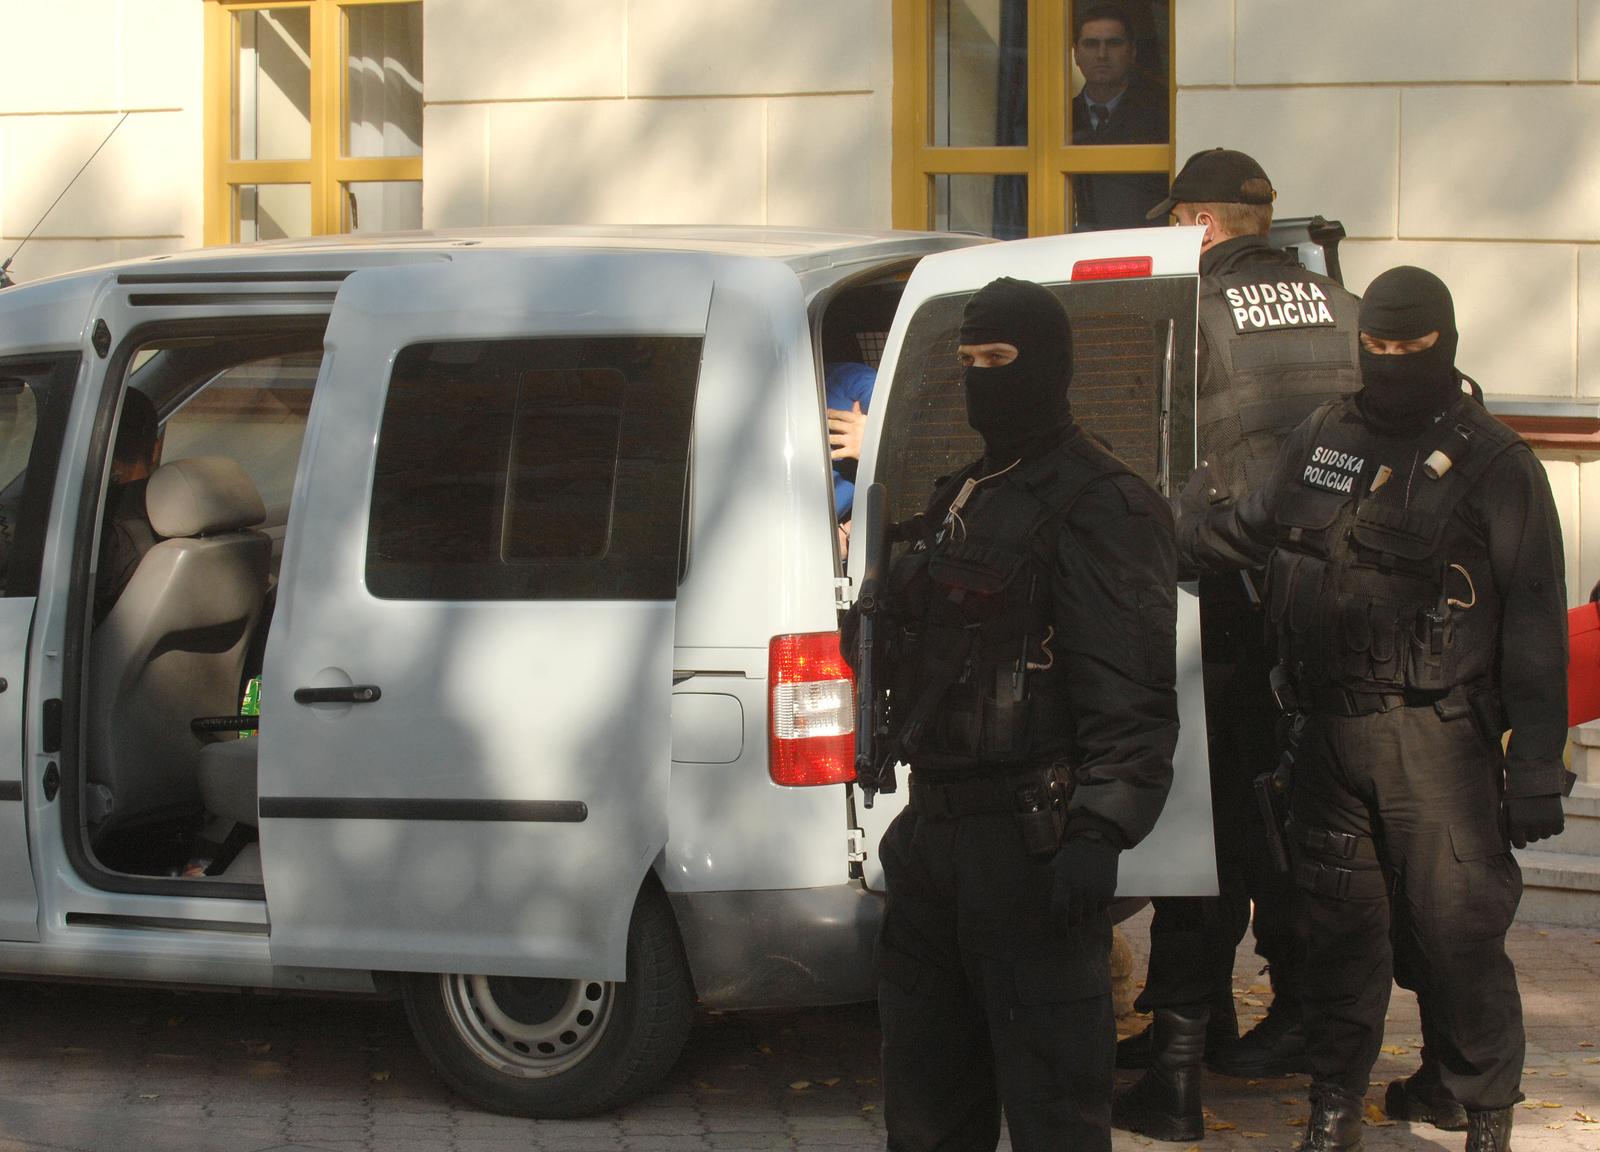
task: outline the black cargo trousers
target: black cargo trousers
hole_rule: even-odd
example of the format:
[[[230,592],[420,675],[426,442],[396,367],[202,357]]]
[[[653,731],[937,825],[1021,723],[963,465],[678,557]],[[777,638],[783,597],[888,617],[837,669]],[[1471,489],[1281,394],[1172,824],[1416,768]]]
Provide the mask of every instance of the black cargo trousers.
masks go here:
[[[1103,913],[1071,928],[1051,914],[1052,864],[1025,855],[1015,813],[997,812],[943,818],[918,810],[915,802],[893,820],[880,845],[889,899],[878,949],[886,1125],[891,1152],[963,1152],[996,1148],[1003,1108],[1016,1151],[1109,1152],[1115,1033],[1109,976],[1110,919]]]
[[[1147,979],[1135,1006],[1141,1011],[1217,1003],[1230,997],[1236,950],[1253,920],[1256,953],[1270,966],[1275,991],[1298,994],[1301,947],[1295,937],[1291,915],[1293,889],[1290,877],[1274,868],[1267,845],[1267,833],[1254,791],[1254,778],[1275,768],[1281,751],[1276,734],[1282,718],[1269,690],[1269,674],[1277,659],[1275,646],[1265,638],[1259,612],[1234,602],[1243,598],[1239,573],[1230,572],[1201,579],[1205,697],[1212,807],[1219,891],[1216,897],[1155,897]]]
[[[1295,925],[1305,947],[1305,1021],[1313,1083],[1364,1096],[1380,1048],[1392,977],[1419,996],[1425,1055],[1437,1064],[1443,1086],[1468,1110],[1500,1109],[1517,1103],[1525,1042],[1519,991],[1504,941],[1521,897],[1521,877],[1500,825],[1503,762],[1499,745],[1482,735],[1469,716],[1447,720],[1432,706],[1402,706],[1363,715],[1314,714],[1308,719],[1293,790],[1290,842],[1296,887]]]

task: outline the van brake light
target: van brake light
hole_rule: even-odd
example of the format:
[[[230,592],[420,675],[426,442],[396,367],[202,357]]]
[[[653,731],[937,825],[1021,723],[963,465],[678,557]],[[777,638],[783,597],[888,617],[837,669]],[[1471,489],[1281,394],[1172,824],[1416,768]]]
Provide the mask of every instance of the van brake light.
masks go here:
[[[1072,271],[1072,281],[1149,277],[1153,271],[1153,258],[1147,255],[1131,257],[1091,259],[1075,261]]]
[[[769,644],[769,774],[775,783],[788,786],[828,785],[855,780],[855,717],[853,672],[841,656],[839,632],[778,635]]]

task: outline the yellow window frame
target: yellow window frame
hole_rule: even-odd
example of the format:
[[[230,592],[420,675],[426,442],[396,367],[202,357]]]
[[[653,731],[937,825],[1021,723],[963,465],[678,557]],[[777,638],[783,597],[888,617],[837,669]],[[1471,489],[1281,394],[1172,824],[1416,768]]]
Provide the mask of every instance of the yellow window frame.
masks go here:
[[[204,242],[209,245],[234,243],[238,238],[233,202],[238,186],[262,184],[309,184],[311,191],[311,231],[315,235],[343,232],[347,225],[343,187],[353,182],[422,181],[422,157],[345,157],[344,111],[348,103],[348,73],[344,62],[347,8],[392,3],[397,0],[206,0],[204,12]],[[302,160],[240,160],[235,158],[234,85],[234,12],[290,8],[311,10],[310,156]]]
[[[1028,177],[1028,227],[1031,236],[1057,234],[1067,231],[1070,177],[1087,173],[1174,171],[1174,143],[1125,145],[1073,145],[1068,128],[1070,49],[1067,39],[1067,5],[1060,0],[1031,0],[1028,13],[1028,146],[1013,147],[941,147],[930,144],[931,42],[930,0],[893,0],[893,111],[892,216],[894,227],[925,230],[931,227],[932,178],[941,175],[1024,175]],[[1169,124],[1176,125],[1175,62],[1168,60]],[[1169,42],[1175,55],[1176,0],[1169,5]]]

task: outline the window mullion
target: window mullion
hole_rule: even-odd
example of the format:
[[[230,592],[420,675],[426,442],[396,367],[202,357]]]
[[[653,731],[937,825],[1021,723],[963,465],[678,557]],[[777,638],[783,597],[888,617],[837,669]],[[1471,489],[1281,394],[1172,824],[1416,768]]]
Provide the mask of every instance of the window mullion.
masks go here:
[[[340,48],[339,23],[342,15],[335,0],[315,0],[311,38],[311,73],[312,234],[334,233],[340,230],[339,190],[333,174],[332,157],[340,145],[339,123],[341,62],[337,58]]]

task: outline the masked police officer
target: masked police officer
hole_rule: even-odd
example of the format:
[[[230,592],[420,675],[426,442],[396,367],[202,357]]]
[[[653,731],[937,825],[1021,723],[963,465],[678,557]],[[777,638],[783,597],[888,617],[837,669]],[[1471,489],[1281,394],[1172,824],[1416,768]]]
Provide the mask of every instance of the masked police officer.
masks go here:
[[[1360,1147],[1362,1100],[1380,1045],[1392,974],[1418,995],[1424,1030],[1423,1069],[1388,1094],[1403,1116],[1452,1101],[1466,1110],[1469,1152],[1507,1152],[1524,1051],[1520,998],[1504,939],[1521,895],[1521,880],[1507,843],[1520,846],[1560,832],[1566,719],[1565,598],[1560,530],[1544,469],[1522,441],[1461,391],[1453,304],[1446,285],[1424,270],[1402,266],[1371,284],[1360,308],[1362,388],[1352,399],[1321,407],[1287,441],[1269,483],[1245,497],[1184,518],[1178,532],[1184,564],[1214,570],[1257,563],[1270,552],[1267,601],[1296,715],[1290,833],[1299,930],[1307,949],[1304,987],[1313,1108],[1302,1148],[1319,1152]]]
[[[1217,1070],[1251,1078],[1303,1071],[1299,950],[1289,919],[1291,884],[1272,859],[1252,782],[1276,766],[1278,715],[1267,682],[1274,661],[1259,600],[1262,572],[1230,572],[1201,578],[1202,637],[1219,897],[1155,899],[1148,977],[1135,1007],[1155,1014],[1151,1028],[1118,1044],[1118,1066],[1150,1069],[1137,1084],[1116,1098],[1112,1124],[1165,1140],[1195,1141],[1204,1135],[1200,1088],[1201,1055]],[[1218,148],[1193,154],[1173,182],[1170,196],[1148,214],[1204,227],[1200,268],[1197,443],[1202,464],[1185,495],[1202,507],[1212,499],[1240,496],[1266,482],[1285,436],[1319,404],[1357,389],[1357,300],[1335,282],[1305,269],[1267,241],[1275,192],[1260,165],[1245,153]],[[1266,1019],[1239,1040],[1231,984],[1236,949],[1250,923],[1253,904],[1256,951],[1267,962],[1274,995]]]
[[[968,420],[985,440],[985,456],[940,486],[918,530],[918,541],[890,572],[886,619],[891,748],[911,768],[910,801],[881,840],[888,901],[879,950],[886,1125],[893,1150],[994,1148],[1003,1108],[1014,1149],[1107,1150],[1115,1036],[1108,966],[1111,927],[1106,909],[1115,891],[1118,855],[1152,829],[1169,789],[1177,730],[1175,683],[1175,567],[1170,512],[1159,495],[1074,423],[1067,397],[1072,341],[1066,313],[1052,292],[1037,284],[1000,278],[974,295],[966,306],[959,338]]]

